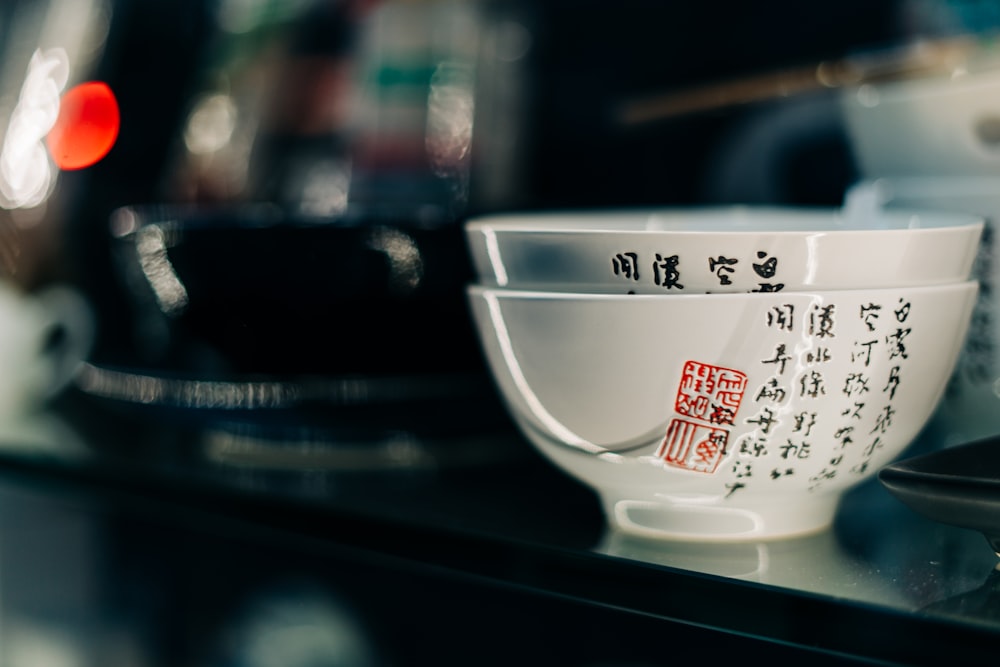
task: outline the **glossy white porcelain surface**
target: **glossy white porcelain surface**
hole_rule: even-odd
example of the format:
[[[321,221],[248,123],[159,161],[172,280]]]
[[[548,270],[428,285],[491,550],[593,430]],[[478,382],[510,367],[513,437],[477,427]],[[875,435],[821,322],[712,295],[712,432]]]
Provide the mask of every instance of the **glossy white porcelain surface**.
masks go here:
[[[961,348],[977,292],[976,282],[938,286],[888,289],[705,295],[612,295],[522,291],[471,285],[467,293],[489,365],[508,407],[522,431],[547,458],[601,493],[608,521],[626,532],[656,537],[703,540],[759,539],[812,532],[831,523],[840,495],[893,459],[912,441],[937,406]]]
[[[932,211],[866,211],[855,214],[832,208],[734,207],[696,207],[692,208],[495,215],[470,220],[464,229],[480,284],[512,288],[629,294],[758,292],[912,286],[968,280],[982,227],[979,217],[969,214]]]

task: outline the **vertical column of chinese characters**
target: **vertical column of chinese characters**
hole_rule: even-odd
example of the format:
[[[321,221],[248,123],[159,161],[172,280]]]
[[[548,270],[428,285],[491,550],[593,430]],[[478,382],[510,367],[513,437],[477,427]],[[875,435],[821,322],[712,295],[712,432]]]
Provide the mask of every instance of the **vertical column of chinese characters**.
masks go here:
[[[782,447],[781,456],[787,467],[782,476],[794,473],[794,461],[810,460],[810,469],[817,468],[814,456],[819,456],[812,447],[813,437],[824,437],[829,431],[829,417],[824,415],[820,425],[819,409],[810,407],[811,402],[826,399],[835,390],[836,378],[832,378],[829,369],[834,356],[829,345],[837,335],[838,308],[836,304],[813,303],[808,313],[806,332],[809,343],[808,350],[804,355],[804,371],[798,378],[795,388],[802,408],[795,413],[790,435]],[[835,478],[840,461],[836,455],[821,465],[820,471],[809,478],[811,489],[823,480]],[[772,474],[773,479],[780,478]]]
[[[799,464],[814,457],[813,438],[819,431],[819,409],[811,404],[825,398],[828,393],[828,380],[825,366],[833,359],[827,343],[836,336],[836,305],[812,304],[804,317],[804,339],[811,343],[802,356],[801,371],[795,378],[788,390],[794,393],[799,408],[789,415],[788,432],[776,446],[776,462],[768,476],[772,482],[796,476]]]
[[[908,338],[912,330],[907,324],[911,309],[911,304],[900,298],[883,319],[888,322],[878,331],[879,335],[875,339],[880,347],[870,346],[885,356],[885,368],[875,380],[876,384],[872,387],[873,397],[878,399],[875,409],[871,414],[872,422],[860,439],[862,446],[859,453],[859,461],[849,470],[855,474],[861,475],[866,473],[876,452],[883,447],[882,437],[892,428],[896,409],[894,403],[895,396],[902,383],[909,354],[906,347]],[[862,317],[872,312],[873,304],[861,307]],[[875,352],[871,348],[868,353]]]
[[[860,447],[858,442],[864,438],[867,429],[865,422],[867,415],[876,409],[868,404],[873,400],[873,381],[870,371],[873,359],[879,348],[878,326],[883,313],[883,306],[874,302],[860,305],[858,315],[862,324],[862,332],[850,345],[850,366],[840,385],[838,390],[847,401],[840,414],[840,421],[833,434],[834,450],[829,465],[811,480],[813,489],[818,489],[824,482],[834,479],[846,456]]]
[[[755,412],[744,419],[744,423],[753,425],[754,429],[739,440],[737,454],[731,470],[733,481],[727,484],[727,497],[740,490],[746,488],[754,474],[755,463],[768,455],[775,445],[770,440],[773,432],[782,423],[778,416],[780,407],[789,397],[791,389],[791,377],[794,373],[795,364],[789,364],[794,360],[788,349],[788,343],[781,341],[781,337],[795,332],[795,308],[793,304],[782,304],[771,308],[766,315],[765,326],[776,333],[773,351],[759,362],[771,373],[769,379],[757,389],[753,396]]]
[[[702,473],[715,473],[726,452],[730,428],[734,423],[747,385],[747,375],[736,370],[689,360],[684,364],[673,408],[678,417],[671,420],[664,438],[655,454],[671,467]]]

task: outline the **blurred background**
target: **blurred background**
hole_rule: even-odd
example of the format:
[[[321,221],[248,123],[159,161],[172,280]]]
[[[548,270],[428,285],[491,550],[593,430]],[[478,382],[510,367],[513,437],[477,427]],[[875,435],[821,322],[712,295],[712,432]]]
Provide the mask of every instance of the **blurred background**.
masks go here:
[[[25,111],[58,102],[59,93],[82,81],[105,81],[120,105],[120,131],[109,153],[90,167],[64,171],[24,146],[5,155],[3,231],[16,241],[4,258],[6,271],[27,287],[54,280],[70,280],[89,294],[99,313],[100,333],[95,359],[112,358],[128,343],[129,304],[112,264],[110,222],[113,210],[126,205],[269,202],[313,216],[336,216],[351,207],[396,207],[417,218],[431,206],[441,219],[457,222],[476,213],[504,210],[717,202],[839,203],[856,173],[836,106],[836,82],[824,77],[822,63],[855,62],[876,68],[902,48],[965,36],[986,41],[1000,19],[999,4],[983,0],[855,0],[816,7],[794,2],[697,4],[626,0],[612,6],[594,1],[162,0],[9,0],[0,7],[0,133],[11,146],[13,137],[33,137],[37,149],[47,127],[24,130]]]
[[[901,0],[665,2],[652,0],[7,0],[0,1],[0,272],[29,291],[51,283],[70,283],[86,294],[98,318],[93,368],[186,379],[397,374],[418,383],[393,385],[403,399],[440,396],[443,413],[418,404],[419,425],[403,407],[389,418],[374,384],[350,384],[361,400],[332,415],[353,434],[348,445],[390,442],[395,460],[418,461],[412,441],[357,434],[354,429],[388,419],[392,431],[439,435],[445,421],[462,422],[463,433],[493,427],[494,413],[454,407],[470,396],[467,383],[435,384],[435,376],[464,370],[485,377],[464,308],[463,286],[471,278],[460,227],[469,216],[499,211],[717,203],[839,204],[859,174],[838,105],[842,86],[939,66],[955,44],[990,49],[1000,24],[1000,0]],[[74,664],[73,642],[108,642],[115,650],[92,664],[384,664],[355,624],[360,600],[400,665],[408,646],[447,653],[413,618],[424,609],[395,604],[401,598],[432,600],[451,615],[453,654],[470,655],[479,630],[511,623],[544,646],[555,603],[529,614],[517,600],[470,617],[465,582],[424,584],[353,554],[286,560],[266,544],[205,526],[118,519],[108,524],[4,490],[0,558],[5,608],[27,608],[27,618],[66,620],[62,643],[11,613],[4,622],[3,664]],[[119,108],[112,147],[85,164],[61,168],[46,141],[67,91],[94,81],[106,84]],[[123,250],[149,210],[209,216],[211,235],[163,236],[139,268],[148,279],[169,267],[188,290],[190,310],[136,295]],[[305,221],[293,235],[245,240],[261,223],[248,204]],[[129,457],[155,449],[176,464],[177,442],[124,432]],[[606,624],[590,612],[559,600],[567,644],[577,645],[580,624]],[[284,650],[321,655],[330,642],[350,649],[342,662],[278,654],[258,638]],[[343,478],[322,489],[310,471],[294,481],[318,497],[345,488]],[[160,345],[159,320],[172,332],[182,329],[181,350]],[[88,389],[134,403],[147,400],[94,382]],[[628,618],[628,631],[662,647],[661,627],[635,633],[636,618]],[[591,501],[573,486],[561,494],[572,508]],[[148,642],[160,659],[143,662],[131,642]],[[280,570],[322,572],[321,579],[280,578]],[[215,453],[227,452],[244,431],[230,429]],[[611,632],[594,634],[613,656],[620,647]],[[379,271],[350,261],[367,253],[381,258]],[[515,660],[519,648],[490,645],[490,653]],[[585,641],[575,664],[597,664]],[[198,284],[226,288],[200,301]],[[406,486],[381,501],[407,504]],[[173,266],[148,263],[169,252]],[[692,642],[703,660],[710,645]],[[247,472],[240,482],[265,487]]]

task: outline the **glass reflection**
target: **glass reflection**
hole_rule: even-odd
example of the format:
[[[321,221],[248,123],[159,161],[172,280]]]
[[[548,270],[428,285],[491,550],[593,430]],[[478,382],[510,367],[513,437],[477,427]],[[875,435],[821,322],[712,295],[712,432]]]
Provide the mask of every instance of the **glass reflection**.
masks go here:
[[[204,436],[204,455],[209,462],[235,468],[278,471],[295,471],[320,470],[346,472],[355,472],[436,470],[441,465],[440,452],[436,452],[432,443],[425,442],[411,433],[389,430],[367,434],[345,434],[302,427],[286,430],[282,433],[248,423],[207,430]]]
[[[136,231],[136,247],[142,272],[149,284],[162,311],[168,315],[176,315],[183,311],[188,303],[188,295],[186,289],[174,270],[168,255],[165,233],[162,227],[151,224]]]
[[[257,592],[232,620],[221,639],[222,664],[237,665],[241,667],[369,667],[380,663],[361,616],[343,600],[324,591],[319,580],[280,584]]]
[[[158,377],[101,368],[85,362],[77,378],[77,384],[83,391],[98,397],[141,404],[149,404],[192,409],[211,409],[250,410],[288,407],[297,403],[308,389],[298,384],[279,382],[235,382],[179,379]]]
[[[924,612],[935,615],[940,615],[954,619],[1000,626],[1000,563],[989,572],[979,587],[970,590],[935,602],[923,608]]]
[[[595,550],[600,553],[703,573],[768,584],[776,586],[892,605],[903,605],[907,601],[902,590],[898,590],[864,560],[848,552],[840,543],[832,530],[789,539],[756,542],[712,543],[672,541],[648,539],[609,530]]]
[[[348,423],[312,425],[307,418],[299,420],[295,425],[245,421],[233,418],[206,425],[198,434],[199,449],[205,463],[231,483],[263,493],[302,493],[331,500],[347,493],[352,480],[367,486],[377,479],[415,482],[430,481],[449,471],[487,469],[491,466],[503,466],[523,460],[528,451],[507,432],[484,433],[472,441],[460,435],[413,431],[394,424],[363,428]],[[373,489],[365,486],[365,497]]]
[[[373,231],[368,241],[368,247],[384,253],[389,262],[390,271],[389,288],[394,294],[407,294],[418,287],[423,275],[423,262],[420,251],[414,240],[404,232],[397,229],[385,228],[379,228]]]
[[[428,99],[426,146],[432,169],[440,176],[452,175],[461,166],[468,155],[472,140],[474,104],[472,72],[469,66],[456,63],[441,63],[431,77]]]

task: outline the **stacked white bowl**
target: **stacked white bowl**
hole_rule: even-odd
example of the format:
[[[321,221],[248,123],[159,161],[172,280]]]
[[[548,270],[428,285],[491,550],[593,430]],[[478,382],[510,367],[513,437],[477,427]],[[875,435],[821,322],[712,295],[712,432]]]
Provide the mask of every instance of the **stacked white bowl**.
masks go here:
[[[947,212],[736,207],[694,207],[655,210],[519,213],[470,219],[465,231],[479,279],[467,291],[485,356],[509,411],[527,439],[552,463],[595,489],[612,529],[656,538],[707,541],[759,540],[821,531],[831,523],[843,492],[875,474],[911,443],[937,406],[962,346],[978,289],[969,276],[983,228],[980,217]]]
[[[971,52],[935,73],[912,78],[863,83],[845,90],[842,98],[845,124],[861,178],[848,192],[845,205],[857,209],[877,207],[970,212],[985,217],[986,224],[973,276],[982,285],[965,346],[937,418],[947,444],[957,444],[1000,434],[1000,261],[996,246],[996,222],[1000,217],[1000,61],[989,46]]]

